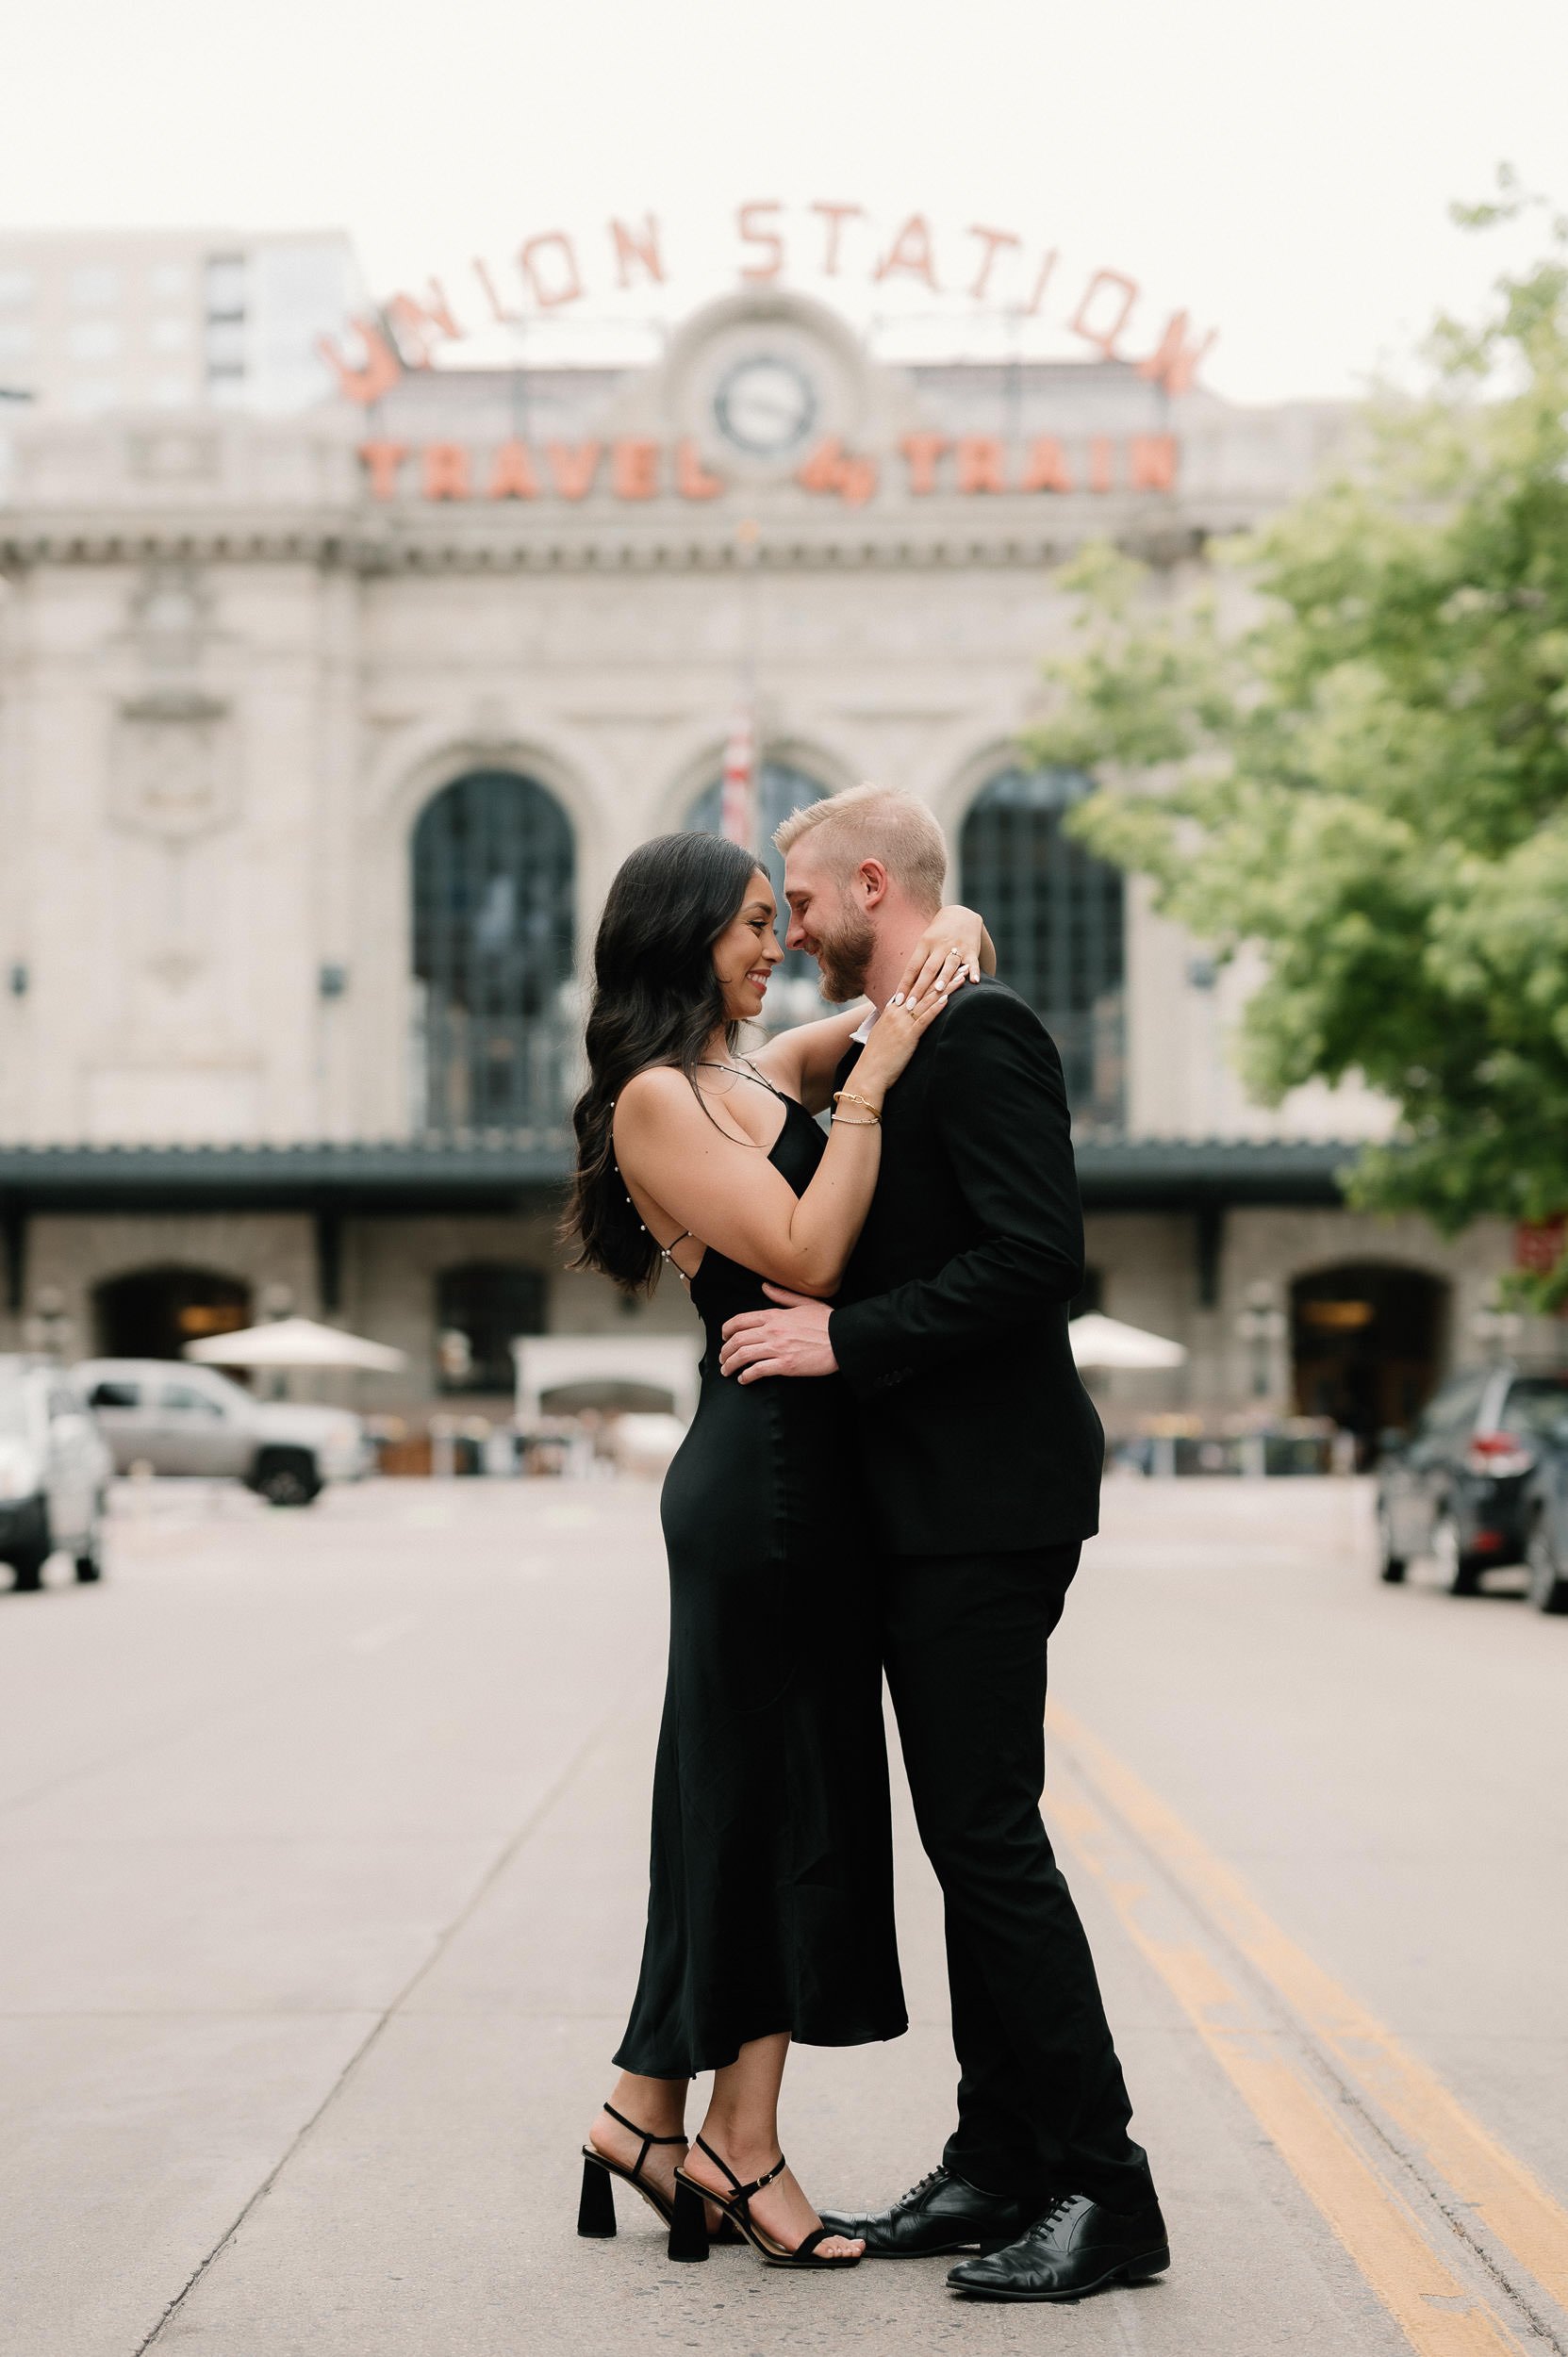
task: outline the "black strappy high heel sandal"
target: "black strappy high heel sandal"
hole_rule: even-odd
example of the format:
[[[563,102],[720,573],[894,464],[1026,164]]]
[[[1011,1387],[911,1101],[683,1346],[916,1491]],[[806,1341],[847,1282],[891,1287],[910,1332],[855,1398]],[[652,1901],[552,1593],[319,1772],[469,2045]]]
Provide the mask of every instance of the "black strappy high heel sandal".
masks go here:
[[[605,2155],[590,2143],[583,2144],[584,2167],[577,2232],[581,2237],[612,2239],[617,2232],[612,2179],[619,2178],[638,2192],[672,2232],[675,2224],[675,2203],[641,2173],[652,2147],[663,2144],[686,2144],[689,2140],[683,2135],[658,2136],[645,2131],[607,2103],[601,2106],[611,2118],[643,2140],[636,2161],[629,2167]],[[730,2244],[743,2239],[726,2217],[711,2239],[707,2232],[704,2212],[700,2222],[701,2250],[682,2255],[706,2259],[709,2240]]]
[[[676,2167],[674,2211],[668,2251],[670,2260],[690,2260],[707,2256],[704,2202],[718,2207],[727,2224],[738,2229],[767,2266],[821,2271],[857,2266],[861,2254],[820,2255],[819,2247],[825,2239],[835,2238],[835,2231],[820,2225],[789,2250],[752,2219],[749,2206],[752,2198],[781,2175],[788,2164],[782,2154],[776,2165],[759,2179],[744,2185],[719,2154],[700,2134],[695,2140],[700,2150],[720,2169],[734,2190],[726,2197],[696,2182],[681,2166]]]

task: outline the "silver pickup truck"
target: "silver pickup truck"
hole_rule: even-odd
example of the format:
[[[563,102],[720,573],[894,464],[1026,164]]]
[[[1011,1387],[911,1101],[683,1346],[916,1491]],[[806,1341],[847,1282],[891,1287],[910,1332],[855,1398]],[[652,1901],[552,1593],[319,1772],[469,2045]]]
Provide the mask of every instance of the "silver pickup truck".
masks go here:
[[[371,1450],[360,1418],[343,1409],[257,1400],[239,1385],[211,1368],[169,1361],[101,1359],[84,1361],[72,1371],[71,1384],[95,1419],[120,1474],[144,1463],[157,1475],[238,1478],[274,1506],[310,1505],[328,1479],[355,1479],[370,1468]]]

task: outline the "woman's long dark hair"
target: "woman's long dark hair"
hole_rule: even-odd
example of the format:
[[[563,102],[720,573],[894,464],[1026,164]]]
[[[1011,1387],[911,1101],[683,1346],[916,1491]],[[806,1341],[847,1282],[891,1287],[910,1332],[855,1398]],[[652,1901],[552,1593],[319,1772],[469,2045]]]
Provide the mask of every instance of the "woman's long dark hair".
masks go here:
[[[652,1291],[661,1266],[658,1250],[632,1204],[613,1155],[613,1103],[630,1078],[652,1065],[681,1069],[696,1090],[696,1071],[717,1026],[726,1023],[721,988],[712,964],[712,947],[743,908],[759,863],[750,852],[720,835],[693,832],[663,835],[642,845],[626,859],[612,882],[594,947],[592,1002],[585,1029],[589,1081],[572,1112],[577,1149],[574,1185],[562,1236],[576,1247],[569,1265],[604,1272],[629,1293]],[[725,1026],[733,1050],[737,1026]]]

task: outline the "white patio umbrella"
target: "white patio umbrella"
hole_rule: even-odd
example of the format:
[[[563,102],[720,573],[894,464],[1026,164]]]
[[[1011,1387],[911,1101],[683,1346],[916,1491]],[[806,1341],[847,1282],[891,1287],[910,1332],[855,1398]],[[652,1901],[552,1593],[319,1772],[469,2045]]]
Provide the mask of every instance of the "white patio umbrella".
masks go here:
[[[289,1317],[238,1331],[211,1336],[185,1344],[184,1356],[204,1363],[258,1368],[353,1368],[394,1372],[405,1364],[405,1353],[300,1317]]]
[[[1068,1330],[1075,1361],[1081,1367],[1103,1369],[1156,1369],[1180,1367],[1189,1357],[1185,1346],[1094,1311],[1070,1322]]]

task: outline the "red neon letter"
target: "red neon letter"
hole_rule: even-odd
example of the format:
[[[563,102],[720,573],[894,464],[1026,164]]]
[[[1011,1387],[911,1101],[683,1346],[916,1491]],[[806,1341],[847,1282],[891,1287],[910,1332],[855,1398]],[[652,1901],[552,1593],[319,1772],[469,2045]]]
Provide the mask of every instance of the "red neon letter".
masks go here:
[[[1100,269],[1092,277],[1070,325],[1070,331],[1097,347],[1106,359],[1116,357],[1115,346],[1138,296],[1138,284],[1121,273]],[[1109,326],[1098,327],[1091,323],[1089,314],[1101,287],[1121,289],[1120,306]]]
[[[965,494],[1000,492],[1005,489],[1003,444],[999,437],[985,436],[961,437],[956,443],[957,488]]]
[[[809,208],[823,217],[826,223],[823,275],[837,275],[840,246],[840,232],[842,223],[849,219],[865,216],[861,206],[814,202]]]
[[[467,500],[470,495],[469,454],[463,446],[448,442],[437,442],[426,445],[423,452],[422,494],[426,500]]]
[[[644,228],[639,234],[615,217],[609,224],[616,255],[619,286],[625,290],[632,285],[631,265],[637,263],[654,283],[664,283],[666,277],[659,247],[658,221],[651,214],[644,216]]]
[[[659,491],[658,473],[659,447],[653,440],[623,437],[612,445],[611,483],[615,496],[623,500],[643,500],[655,497]]]
[[[878,282],[896,272],[917,278],[934,293],[940,291],[935,278],[930,227],[923,216],[916,214],[909,217],[900,228],[886,255],[874,271],[873,277]]]
[[[520,268],[540,309],[557,307],[579,299],[584,291],[572,245],[567,234],[560,230],[537,235],[525,242],[519,255]],[[559,255],[562,275],[553,286],[541,276],[536,257],[551,247]]]
[[[378,327],[369,321],[356,320],[353,322],[365,347],[368,361],[363,369],[353,369],[343,360],[333,341],[324,336],[319,338],[317,348],[337,377],[339,392],[362,406],[370,406],[399,383],[403,371],[397,354]]]
[[[695,444],[689,437],[679,441],[676,456],[676,486],[680,497],[689,500],[707,500],[720,495],[726,486],[722,480],[704,470]]]
[[[1183,309],[1171,315],[1158,348],[1136,366],[1139,375],[1163,385],[1165,390],[1172,395],[1183,393],[1192,386],[1199,364],[1217,340],[1217,331],[1211,330],[1199,345],[1188,342],[1189,314]]]
[[[592,488],[602,448],[597,440],[571,446],[553,441],[547,445],[546,453],[554,488],[562,498],[571,501],[582,500]]]
[[[372,497],[381,501],[389,500],[395,495],[399,467],[407,453],[406,445],[386,440],[372,440],[360,445],[357,453],[367,470]]]
[[[936,489],[936,462],[949,446],[948,437],[933,434],[916,434],[902,437],[900,446],[909,467],[909,489],[912,496],[928,496]]]
[[[487,265],[482,258],[474,256],[472,266],[484,290],[496,322],[504,324],[519,323],[524,315],[519,312],[507,311],[502,303]]]
[[[782,209],[778,200],[752,201],[739,207],[736,215],[738,233],[745,243],[771,248],[771,259],[765,263],[743,266],[739,273],[742,279],[751,283],[764,283],[778,277],[784,267],[784,243],[771,227],[757,224],[757,216],[778,213]]]
[[[975,278],[968,290],[972,299],[979,301],[984,299],[997,252],[1004,247],[1019,248],[1021,240],[1016,234],[981,225],[971,225],[967,234],[982,241],[984,249]]]
[[[1022,491],[1065,493],[1072,491],[1073,486],[1061,443],[1054,437],[1041,437],[1032,443],[1020,485]]]
[[[499,446],[495,453],[493,470],[487,488],[487,496],[493,500],[511,498],[532,499],[538,496],[538,486],[529,453],[522,441],[512,439]]]
[[[1053,272],[1058,257],[1057,249],[1051,249],[1043,256],[1041,264],[1029,303],[1023,308],[1022,316],[1036,316],[1039,311],[1046,288]]]
[[[1177,460],[1177,447],[1174,435],[1134,435],[1130,438],[1129,487],[1166,491],[1174,489]]]

